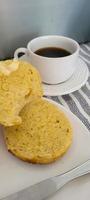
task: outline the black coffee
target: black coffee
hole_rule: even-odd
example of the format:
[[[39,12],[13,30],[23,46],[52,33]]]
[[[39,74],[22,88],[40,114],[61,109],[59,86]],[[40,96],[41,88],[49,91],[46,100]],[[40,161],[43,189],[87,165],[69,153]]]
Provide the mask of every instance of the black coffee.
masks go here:
[[[70,52],[62,48],[52,47],[45,47],[47,48],[42,48],[35,51],[34,53],[41,56],[55,58],[59,57],[63,57],[67,56],[71,54]]]

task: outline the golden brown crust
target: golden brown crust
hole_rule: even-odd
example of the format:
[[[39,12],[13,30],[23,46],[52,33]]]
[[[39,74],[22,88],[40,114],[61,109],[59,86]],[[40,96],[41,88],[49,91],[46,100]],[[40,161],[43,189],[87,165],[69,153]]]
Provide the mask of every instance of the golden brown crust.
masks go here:
[[[44,157],[41,158],[37,157],[32,159],[24,157],[25,156],[22,156],[15,152],[11,150],[8,150],[10,153],[18,158],[23,161],[26,162],[34,164],[47,164],[55,162],[57,159],[62,157],[67,151],[71,144],[72,143],[70,143],[66,150],[60,154],[58,153],[59,154],[55,156],[57,157],[52,157],[48,159],[49,158],[42,158]]]

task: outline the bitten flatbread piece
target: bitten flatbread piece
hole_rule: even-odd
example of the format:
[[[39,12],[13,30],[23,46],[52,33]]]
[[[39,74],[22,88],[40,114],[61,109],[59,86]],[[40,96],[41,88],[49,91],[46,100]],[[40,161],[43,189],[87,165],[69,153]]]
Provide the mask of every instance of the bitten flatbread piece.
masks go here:
[[[30,101],[32,97],[40,97],[43,95],[41,83],[41,79],[39,74],[37,70],[30,64],[26,62],[22,61],[15,61],[15,65],[18,64],[18,66],[17,70],[13,71],[8,75],[0,71],[0,124],[4,125],[5,126],[10,126],[18,124],[22,123],[21,122],[21,118],[19,115],[19,113],[26,103]],[[4,71],[6,66],[6,69],[9,69],[9,66],[12,66],[13,68],[12,60],[8,60],[6,61],[2,61],[1,60],[0,65]],[[11,63],[12,65],[10,65]],[[4,65],[4,68],[3,67]]]
[[[63,155],[67,150],[71,144],[72,142],[72,128],[70,123],[68,119],[64,113],[53,104],[43,99],[34,99],[33,101],[25,106],[21,112],[20,115],[22,119],[22,123],[18,126],[10,127],[6,127],[5,130],[5,139],[8,150],[14,154],[14,155],[23,160],[29,162],[34,163],[38,163],[42,164],[49,163],[54,161]]]

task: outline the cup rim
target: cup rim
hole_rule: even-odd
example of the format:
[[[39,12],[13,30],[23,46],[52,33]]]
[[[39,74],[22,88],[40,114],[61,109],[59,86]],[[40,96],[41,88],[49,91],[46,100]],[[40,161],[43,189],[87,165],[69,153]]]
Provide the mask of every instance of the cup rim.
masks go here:
[[[29,51],[31,53],[35,56],[40,58],[49,59],[50,60],[51,59],[55,60],[56,59],[61,59],[59,60],[63,59],[67,59],[73,56],[79,52],[80,47],[77,41],[69,37],[64,36],[60,35],[46,35],[42,36],[36,37],[35,38],[28,42],[27,47],[27,48]],[[60,38],[64,39],[69,40],[72,42],[76,45],[76,51],[73,53],[67,56],[63,57],[55,57],[57,58],[53,57],[47,57],[38,55],[35,53],[30,49],[30,44],[31,46],[32,42],[38,39],[47,38],[54,38],[52,37],[56,38],[54,37],[58,38],[62,39]]]

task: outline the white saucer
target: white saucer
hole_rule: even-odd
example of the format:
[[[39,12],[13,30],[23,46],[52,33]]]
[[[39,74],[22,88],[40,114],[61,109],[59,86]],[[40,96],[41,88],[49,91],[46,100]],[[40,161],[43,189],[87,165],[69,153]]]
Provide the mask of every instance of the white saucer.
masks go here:
[[[85,62],[80,58],[79,58],[77,63],[77,67],[74,73],[70,79],[65,82],[55,85],[50,85],[43,83],[43,88],[45,97],[46,96],[54,96],[65,95],[73,92],[80,89],[86,82],[87,81],[89,72],[88,73],[88,68]],[[29,57],[24,55],[25,56],[20,57],[21,60],[25,60],[29,62],[30,62],[30,58]]]

